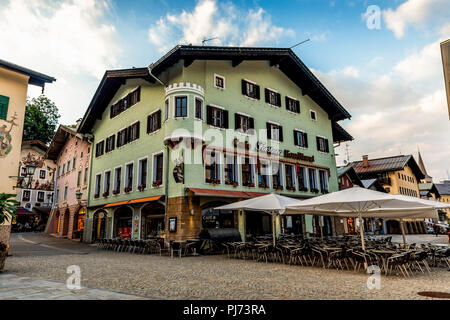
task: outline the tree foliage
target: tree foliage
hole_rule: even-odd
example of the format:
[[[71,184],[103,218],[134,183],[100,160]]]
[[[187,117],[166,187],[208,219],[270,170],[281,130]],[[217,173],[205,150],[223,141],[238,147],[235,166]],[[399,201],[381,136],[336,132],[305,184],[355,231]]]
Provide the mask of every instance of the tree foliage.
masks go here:
[[[50,142],[54,135],[58,124],[58,120],[60,117],[57,106],[50,99],[43,95],[42,95],[37,98],[27,99],[24,126],[23,141],[39,140],[47,144]]]

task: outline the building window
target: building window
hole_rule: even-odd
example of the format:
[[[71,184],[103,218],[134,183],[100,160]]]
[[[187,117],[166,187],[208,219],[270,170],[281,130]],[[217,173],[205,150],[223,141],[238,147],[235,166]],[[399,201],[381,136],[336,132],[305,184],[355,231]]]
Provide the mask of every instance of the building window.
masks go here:
[[[94,197],[97,198],[100,196],[101,180],[101,174],[97,174],[96,177],[95,184],[95,188]]]
[[[87,184],[88,176],[88,168],[85,168],[84,172],[84,176],[83,183],[85,185]]]
[[[166,99],[165,102],[165,117],[164,119],[165,121],[168,120],[169,116],[169,99]]]
[[[237,186],[238,184],[238,172],[237,157],[233,154],[226,154],[225,159],[225,164],[224,168],[225,174],[225,184],[228,185],[233,185]]]
[[[133,163],[131,163],[126,165],[126,170],[125,175],[126,173],[125,184],[125,192],[130,192],[132,191],[133,179],[133,167],[134,167]]]
[[[272,162],[272,181],[273,189],[278,190],[283,190],[282,177],[282,167],[279,162]]]
[[[311,120],[316,121],[317,121],[317,115],[315,111],[311,110],[310,111],[310,116]]]
[[[207,183],[220,184],[220,161],[219,157],[220,157],[219,153],[214,150],[208,150],[206,151],[205,160],[205,182]]]
[[[77,187],[80,187],[81,181],[81,177],[82,173],[80,170],[77,175]]]
[[[140,123],[139,121],[138,121],[127,128],[127,134],[128,142],[132,142],[138,139],[139,139]]]
[[[223,109],[211,106],[207,106],[207,124],[220,128],[228,129],[228,111]]]
[[[45,179],[46,177],[46,170],[40,170],[39,173],[39,179]]]
[[[285,99],[286,105],[286,109],[289,111],[296,113],[300,113],[300,102],[297,100],[293,99],[289,97],[286,97]]]
[[[71,165],[70,159],[67,163],[67,172],[69,172],[71,168],[70,163]]]
[[[147,133],[151,133],[155,132],[161,128],[161,110],[157,110],[159,111],[154,112],[147,117]]]
[[[67,200],[68,192],[68,186],[65,186],[64,191],[64,198],[62,199]]]
[[[244,80],[242,80],[242,94],[250,98],[259,100],[260,98],[260,87],[257,85],[248,81]]]
[[[56,191],[56,203],[58,203],[59,199],[60,191],[58,188]]]
[[[307,181],[306,172],[306,168],[304,167],[297,166],[297,178],[299,187],[299,191],[307,191]]]
[[[76,157],[74,157],[73,160],[72,165],[72,169],[75,169],[76,167]]]
[[[221,76],[217,75],[215,75],[214,86],[217,88],[221,89],[225,89],[225,78]]]
[[[317,184],[316,169],[310,168],[308,170],[309,177],[309,181],[310,191],[315,192],[315,193],[319,191],[318,188]]]
[[[289,164],[285,164],[285,170],[286,188],[287,190],[291,190],[291,191],[295,190],[295,179],[294,170],[294,166]]]
[[[114,173],[114,179],[113,194],[118,194],[120,193],[121,183],[121,171],[122,167],[117,167],[119,168],[115,168]]]
[[[273,106],[281,107],[281,95],[278,93],[272,90],[266,88],[265,91],[265,102]]]
[[[294,144],[297,146],[304,148],[308,148],[308,144],[307,133],[303,131],[298,130],[294,130]]]
[[[110,111],[110,118],[113,118],[122,112],[131,107],[140,101],[140,93],[141,89],[139,86],[137,89],[130,93],[124,98],[123,98],[113,105],[111,106]]]
[[[187,96],[181,96],[179,97],[175,97],[175,116],[176,118],[181,117],[187,117],[188,112],[187,111],[187,106],[188,100]]]
[[[26,202],[30,201],[31,195],[31,191],[27,190],[23,190],[22,197],[22,201]]]
[[[103,155],[104,151],[104,141],[101,141],[96,144],[96,157],[101,157],[99,156]]]
[[[115,149],[115,135],[112,135],[106,139],[106,143],[105,152],[108,153]]]
[[[9,101],[9,97],[8,97],[1,95],[0,96],[0,119],[7,120],[8,109]]]
[[[38,190],[37,197],[37,202],[44,202],[45,198],[45,192],[39,191]]]
[[[61,167],[57,167],[56,176],[57,178],[60,177],[60,171]],[[26,176],[26,171],[25,174]]]
[[[163,162],[163,153],[159,153],[159,154],[153,156],[153,176],[152,185],[155,187],[161,186],[163,181],[163,167],[164,169]]]
[[[258,170],[258,187],[261,188],[268,188],[269,186],[270,166],[268,161],[262,161],[260,160],[257,166]]]
[[[241,114],[235,113],[235,130],[240,132],[243,133],[254,134],[254,119],[248,116],[246,116]]]
[[[254,170],[255,164],[252,158],[245,157],[243,162],[241,166],[242,176],[242,185],[248,187],[255,187],[254,176]]]
[[[203,101],[200,99],[199,98],[195,98],[195,118],[198,119],[203,120]]]
[[[329,153],[329,148],[328,139],[321,137],[316,137],[317,146],[317,150],[321,152]]]
[[[104,177],[104,184],[103,193],[103,197],[105,197],[109,196],[110,188],[111,171],[106,171]]]
[[[324,170],[319,170],[319,172],[320,188],[322,193],[328,193],[328,172]]]
[[[124,129],[118,132],[117,137],[117,146],[118,148],[126,144],[127,142],[127,128]]]
[[[65,164],[63,164],[61,175],[64,175],[65,171]]]
[[[139,169],[138,184],[138,189],[141,191],[145,189],[146,189],[147,183],[147,164],[148,162],[146,157],[145,159],[143,159],[139,160],[139,166],[138,171]]]
[[[267,133],[267,137],[268,139],[277,141],[281,142],[283,141],[283,137],[282,126],[272,123],[268,122],[266,123]]]

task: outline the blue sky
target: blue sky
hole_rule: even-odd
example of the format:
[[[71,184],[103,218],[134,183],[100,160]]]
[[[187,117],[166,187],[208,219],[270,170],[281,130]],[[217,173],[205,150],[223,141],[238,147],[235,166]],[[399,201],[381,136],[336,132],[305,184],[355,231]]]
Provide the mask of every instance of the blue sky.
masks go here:
[[[59,81],[47,87],[46,94],[60,106],[62,123],[68,124],[83,116],[105,70],[110,69],[147,66],[179,42],[199,44],[204,37],[218,37],[211,45],[231,45],[289,47],[309,37],[310,41],[294,49],[298,55],[354,117],[342,124],[356,139],[349,144],[349,160],[360,160],[362,153],[374,157],[402,154],[416,154],[418,145],[428,169],[436,181],[446,178],[450,165],[450,134],[439,48],[439,42],[450,38],[450,0],[418,0],[366,1],[350,0],[244,1],[195,0],[189,1],[150,0],[121,1],[117,0],[32,0],[0,0],[0,44],[0,58],[14,62],[56,77]],[[380,10],[380,29],[370,30],[367,26],[365,13],[369,5],[376,5]],[[340,146],[338,164],[344,160],[345,151]],[[39,94],[39,89],[30,87],[29,94],[34,97]]]

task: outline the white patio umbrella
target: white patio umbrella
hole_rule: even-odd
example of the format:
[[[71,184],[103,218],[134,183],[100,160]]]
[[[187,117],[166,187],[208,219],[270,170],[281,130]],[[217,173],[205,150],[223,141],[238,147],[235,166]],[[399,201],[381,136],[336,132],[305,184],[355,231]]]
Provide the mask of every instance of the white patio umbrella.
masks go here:
[[[275,219],[276,214],[282,214],[285,210],[287,206],[292,206],[297,205],[302,203],[302,201],[283,196],[273,193],[266,195],[249,199],[214,208],[220,210],[240,210],[255,211],[269,213],[272,217],[273,240],[275,246],[276,242]]]
[[[299,204],[286,207],[286,210],[281,214],[313,214],[344,217],[358,217],[360,224],[360,232],[362,248],[365,250],[364,234],[364,227],[362,221],[363,217],[369,218],[373,217],[384,218],[434,218],[438,216],[432,205],[420,201],[406,200],[397,198],[393,195],[355,186],[355,187],[324,195],[303,201]],[[416,200],[423,200],[418,198]]]

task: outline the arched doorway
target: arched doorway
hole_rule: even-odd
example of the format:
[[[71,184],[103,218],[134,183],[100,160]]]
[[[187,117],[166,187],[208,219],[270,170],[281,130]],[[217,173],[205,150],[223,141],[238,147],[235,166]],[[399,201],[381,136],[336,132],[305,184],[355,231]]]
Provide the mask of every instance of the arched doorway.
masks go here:
[[[165,210],[163,205],[157,202],[153,202],[144,206],[141,210],[141,239],[158,238],[164,236],[165,232]]]
[[[81,208],[80,207],[75,213],[73,220],[73,230],[72,235],[73,233],[73,239],[80,239],[82,234],[84,230],[84,226],[86,214],[86,208],[82,207]]]
[[[401,232],[400,224],[399,221],[395,220],[388,220],[386,223],[387,228],[387,232],[390,234],[400,234]]]
[[[95,241],[99,239],[105,238],[106,230],[106,217],[107,213],[103,210],[100,210],[94,213],[93,222],[92,237],[92,241]]]
[[[118,208],[117,208],[114,214],[114,237],[126,238],[127,239],[131,238],[132,222],[132,218],[133,212],[131,208],[127,206],[122,206]]]
[[[64,211],[63,224],[63,231],[62,235],[65,236],[69,235],[68,234],[69,229],[70,213],[69,209],[66,209],[65,213]]]

